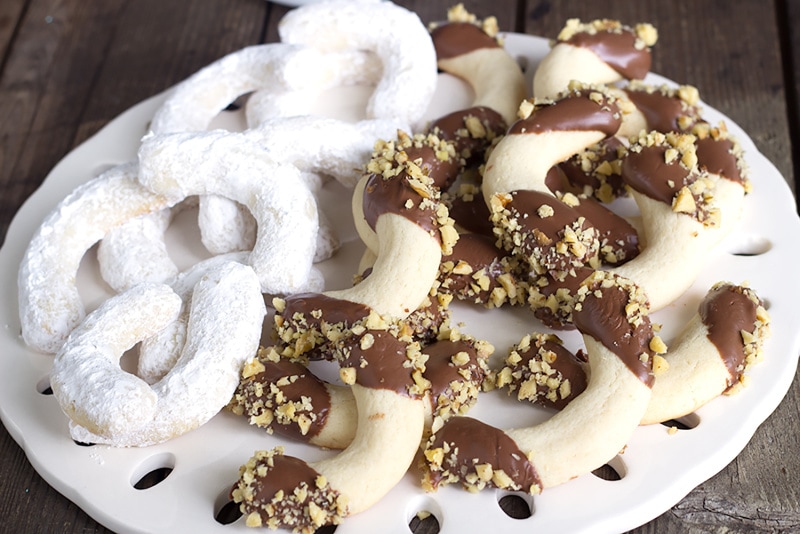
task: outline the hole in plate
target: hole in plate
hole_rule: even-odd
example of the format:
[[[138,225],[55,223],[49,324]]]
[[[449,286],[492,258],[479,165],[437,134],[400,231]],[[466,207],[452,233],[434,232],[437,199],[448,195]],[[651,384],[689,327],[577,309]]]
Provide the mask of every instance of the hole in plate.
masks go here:
[[[510,518],[520,520],[530,518],[534,513],[534,507],[533,496],[529,494],[521,492],[498,492],[498,504],[503,512]]]
[[[53,391],[50,382],[49,375],[39,380],[36,385],[36,390],[39,394],[46,395],[53,395]]]
[[[691,413],[681,417],[661,422],[660,424],[669,428],[675,428],[678,430],[690,430],[696,428],[700,423],[700,417],[695,413]]]
[[[132,475],[130,482],[135,489],[142,490],[149,489],[163,482],[170,475],[174,468],[175,464],[175,458],[173,454],[169,453],[162,453],[149,457],[137,466]]]
[[[414,515],[408,525],[410,531],[415,534],[438,534],[440,531],[440,525],[438,520],[435,515],[425,511],[421,511]]]
[[[232,500],[230,495],[233,484],[231,486],[224,489],[220,492],[215,501],[214,512],[214,518],[219,524],[226,525],[232,524],[242,517],[242,513],[239,508],[239,505]]]
[[[741,234],[736,236],[736,241],[730,244],[727,251],[732,255],[746,257],[757,256],[767,253],[772,247],[772,243],[768,238],[753,234]]]
[[[410,503],[407,509],[407,522],[409,531],[415,534],[437,534],[441,531],[442,519],[442,511],[438,503],[433,499],[427,496],[423,496]]]
[[[526,72],[529,66],[529,60],[527,57],[523,56],[516,56],[516,61],[523,73]]]
[[[598,478],[608,481],[618,481],[623,479],[627,473],[627,469],[620,455],[617,455],[604,465],[592,471],[592,474]]]
[[[238,504],[233,501],[228,501],[217,511],[214,517],[217,522],[223,525],[232,524],[243,516]]]
[[[133,486],[136,489],[140,490],[149,489],[163,482],[172,472],[173,468],[167,467],[161,467],[148,472],[137,481]]]

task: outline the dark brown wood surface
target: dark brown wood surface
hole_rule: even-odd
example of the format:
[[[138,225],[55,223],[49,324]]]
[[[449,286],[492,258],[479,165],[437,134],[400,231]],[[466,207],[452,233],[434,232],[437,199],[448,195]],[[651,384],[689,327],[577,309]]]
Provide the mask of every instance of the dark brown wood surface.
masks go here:
[[[288,8],[260,0],[104,0],[100,3],[77,0],[2,0],[0,6],[0,236],[4,237],[13,214],[63,156],[127,108],[165,89],[219,57],[247,45],[277,40],[276,23]],[[637,0],[551,0],[465,1],[466,7],[480,16],[497,15],[501,29],[554,37],[567,18],[616,18],[631,23],[646,21],[658,26],[660,37],[654,56],[654,70],[676,81],[696,85],[704,99],[743,127],[793,188],[800,158],[797,154],[800,125],[800,36],[800,4],[791,0]],[[796,382],[776,412],[757,431],[749,445],[727,468],[700,486],[664,515],[634,531],[638,533],[800,532],[800,380]],[[45,483],[4,428],[0,426],[0,532],[21,533],[43,532],[88,533],[109,532]],[[397,2],[418,12],[425,22],[440,19],[452,2],[437,0],[408,0]]]

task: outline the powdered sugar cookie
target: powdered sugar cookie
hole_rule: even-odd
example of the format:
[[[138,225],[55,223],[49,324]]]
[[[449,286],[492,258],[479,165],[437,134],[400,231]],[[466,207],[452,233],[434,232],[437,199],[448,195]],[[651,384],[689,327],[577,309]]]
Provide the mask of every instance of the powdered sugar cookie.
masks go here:
[[[217,413],[229,400],[237,384],[242,365],[257,349],[261,334],[261,324],[266,311],[256,275],[251,268],[235,262],[228,262],[208,273],[194,287],[186,341],[179,359],[168,373],[152,386],[119,368],[118,361],[124,351],[177,317],[181,299],[166,285],[141,284],[106,301],[79,326],[56,356],[51,381],[55,397],[70,419],[73,438],[81,442],[110,444],[116,446],[145,446],[162,442],[200,426]]]
[[[226,197],[247,207],[258,221],[257,239],[248,261],[259,277],[264,293],[285,294],[315,287],[320,278],[312,273],[312,265],[318,228],[317,207],[313,195],[299,179],[299,172],[294,166],[276,163],[263,149],[240,133],[216,131],[152,136],[144,140],[139,152],[140,166],[139,180],[151,189],[171,198],[213,194]]]
[[[362,0],[355,2],[339,0],[326,0],[294,9],[285,15],[278,26],[281,42],[309,46],[325,52],[339,52],[349,50],[366,50],[374,53],[382,62],[382,76],[368,102],[366,118],[395,118],[414,126],[423,116],[434,93],[437,79],[436,56],[428,31],[415,13],[389,2]]]
[[[175,204],[178,200],[154,193],[138,181],[138,165],[131,163],[114,167],[92,180],[76,188],[51,211],[34,234],[22,260],[18,276],[20,318],[23,338],[30,347],[45,352],[55,353],[61,346],[73,328],[83,319],[85,311],[76,284],[76,277],[81,260],[88,249],[111,230],[136,217],[158,212]]]
[[[164,234],[172,219],[171,209],[165,209],[158,212],[135,218],[109,231],[100,242],[97,251],[97,258],[103,280],[119,293],[141,282],[162,282],[177,274],[178,268],[169,256],[164,239]]]

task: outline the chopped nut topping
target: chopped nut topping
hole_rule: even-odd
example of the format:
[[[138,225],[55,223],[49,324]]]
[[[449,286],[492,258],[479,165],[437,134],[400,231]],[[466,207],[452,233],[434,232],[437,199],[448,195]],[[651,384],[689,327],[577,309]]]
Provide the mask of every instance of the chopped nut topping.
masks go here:
[[[567,20],[566,24],[557,37],[557,41],[566,41],[572,38],[576,33],[585,33],[593,35],[600,32],[619,33],[627,32],[633,34],[635,38],[634,47],[638,50],[653,47],[657,41],[658,35],[657,30],[650,23],[644,23],[638,24],[633,28],[626,26],[615,20],[605,19],[599,19],[586,23],[581,23],[579,19],[574,18]]]
[[[541,218],[545,218],[550,217],[554,215],[554,211],[552,207],[546,204],[543,204],[538,208],[537,213]]]

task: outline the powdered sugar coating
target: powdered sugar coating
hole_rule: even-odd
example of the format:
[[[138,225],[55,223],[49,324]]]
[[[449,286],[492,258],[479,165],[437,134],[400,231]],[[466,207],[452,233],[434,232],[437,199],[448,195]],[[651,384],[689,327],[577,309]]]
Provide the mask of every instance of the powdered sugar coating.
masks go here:
[[[181,299],[167,286],[160,284],[141,284],[131,290],[104,301],[101,306],[87,316],[73,332],[55,357],[50,382],[56,400],[70,419],[98,434],[112,435],[141,428],[156,413],[157,395],[146,384],[135,376],[119,369],[119,357],[139,341],[155,333],[177,317]]]
[[[280,22],[278,29],[282,43],[307,45],[322,51],[367,50],[374,52],[382,61],[383,73],[367,106],[367,118],[396,118],[413,124],[420,120],[427,109],[436,86],[437,75],[435,50],[426,27],[415,13],[389,2],[366,0],[356,1],[328,0],[300,7],[287,13]]]
[[[226,262],[201,278],[194,288],[187,332],[187,340],[180,357],[169,373],[151,387],[141,380],[118,369],[109,369],[107,363],[102,363],[106,376],[114,379],[91,387],[94,376],[88,373],[89,368],[78,365],[81,361],[89,363],[110,361],[97,358],[97,351],[107,351],[107,330],[90,324],[58,355],[54,373],[56,379],[53,388],[61,405],[70,407],[86,401],[84,412],[109,423],[105,425],[85,425],[83,419],[72,418],[70,429],[74,438],[82,442],[110,444],[116,446],[145,446],[162,442],[198,427],[206,422],[223,408],[235,390],[242,364],[256,352],[260,340],[262,323],[266,310],[257,277],[251,268],[236,262]],[[129,292],[108,300],[103,313],[93,314],[93,318],[112,324],[134,324],[122,327],[129,340],[145,333],[140,323],[125,319],[124,315],[148,315],[151,301],[159,302],[172,301],[173,311],[177,312],[181,300],[166,286],[138,286]],[[122,379],[136,383],[137,390],[157,399],[154,406],[145,412],[136,398],[114,396],[99,405],[108,389],[118,390],[117,378],[128,375]],[[65,379],[73,379],[77,385],[78,395],[66,395],[65,384]],[[137,418],[129,425],[130,414],[136,414]]]
[[[314,279],[311,274],[318,223],[317,206],[312,194],[299,178],[299,172],[294,166],[277,163],[262,149],[241,133],[218,131],[151,136],[145,139],[140,148],[140,180],[151,189],[172,198],[184,198],[191,195],[219,195],[246,206],[258,222],[257,239],[247,261],[258,274],[264,293],[281,294],[307,290]]]
[[[107,234],[109,230],[136,217],[159,211],[175,204],[176,200],[152,192],[137,180],[138,166],[132,163],[114,167],[96,178],[78,187],[60,202],[44,220],[33,236],[21,263],[18,277],[20,318],[23,338],[30,347],[43,352],[55,353],[61,346],[73,328],[83,319],[85,312],[76,284],[76,276],[81,260],[88,249]]]
[[[347,187],[352,188],[361,177],[364,163],[369,160],[376,139],[389,139],[395,136],[398,129],[407,131],[406,125],[396,120],[381,119],[367,120],[351,123],[335,119],[311,115],[298,116],[268,119],[256,127],[246,131],[244,135],[266,148],[276,160],[292,164],[305,173],[319,174],[332,177]]]
[[[248,127],[253,128],[270,119],[307,114],[308,107],[323,91],[340,86],[363,85],[376,85],[382,74],[382,63],[375,54],[367,50],[344,50],[336,52],[319,52],[321,61],[315,74],[316,80],[307,87],[287,91],[277,90],[273,87],[256,90],[248,98],[245,105],[246,120]]]
[[[232,262],[246,263],[248,255],[244,252],[218,255],[196,263],[186,270],[165,281],[180,298],[182,302],[179,314],[173,321],[153,335],[141,341],[139,352],[137,371],[138,376],[148,383],[153,384],[165,376],[175,364],[180,355],[186,340],[188,321],[194,287],[201,278],[218,269],[225,263]]]
[[[320,62],[319,53],[306,47],[280,43],[271,43],[247,47],[227,55],[203,68],[176,86],[166,100],[154,115],[150,128],[153,133],[168,133],[205,130],[213,118],[238,97],[254,90],[269,87],[271,91],[281,92],[304,88],[314,83]]]
[[[164,240],[164,233],[172,220],[171,209],[165,209],[154,213],[133,219],[118,227],[111,229],[100,242],[97,252],[97,258],[103,280],[119,293],[142,281],[162,282],[177,274],[178,268],[168,254]]]

